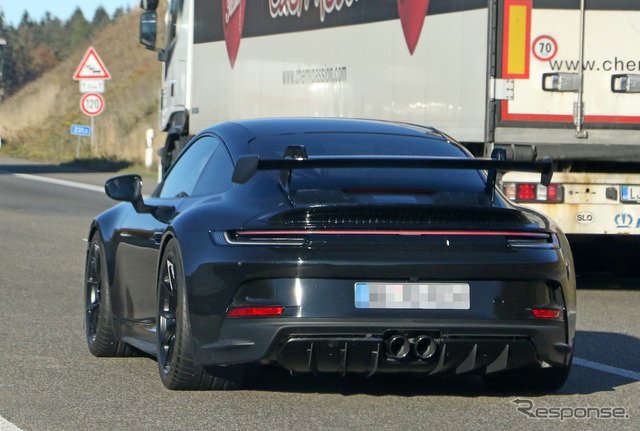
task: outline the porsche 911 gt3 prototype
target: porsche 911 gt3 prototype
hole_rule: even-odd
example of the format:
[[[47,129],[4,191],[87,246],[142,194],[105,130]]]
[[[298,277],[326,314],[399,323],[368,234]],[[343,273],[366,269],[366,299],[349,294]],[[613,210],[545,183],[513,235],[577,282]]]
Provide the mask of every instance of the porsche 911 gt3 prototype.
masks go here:
[[[576,298],[572,257],[566,238],[552,221],[539,213],[513,205],[495,188],[496,176],[503,170],[539,171],[543,185],[551,180],[551,161],[525,162],[507,161],[499,150],[491,159],[473,158],[460,144],[433,128],[387,122],[337,119],[262,119],[219,124],[199,134],[190,142],[151,197],[142,199],[140,177],[133,175],[110,179],[105,186],[108,196],[124,202],[99,215],[90,227],[85,286],[85,328],[90,351],[97,356],[125,356],[137,348],[156,357],[162,382],[170,389],[220,389],[238,386],[248,364],[276,364],[296,372],[355,374],[408,373],[430,376],[480,373],[491,387],[555,390],[565,382],[572,362],[575,330]]]

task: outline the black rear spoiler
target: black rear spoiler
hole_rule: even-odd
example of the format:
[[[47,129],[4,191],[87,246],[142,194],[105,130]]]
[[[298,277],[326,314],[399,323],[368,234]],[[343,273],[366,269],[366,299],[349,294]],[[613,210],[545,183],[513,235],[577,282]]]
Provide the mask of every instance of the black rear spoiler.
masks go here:
[[[506,160],[504,149],[495,149],[492,154],[492,158],[453,158],[414,156],[388,156],[378,157],[356,156],[308,157],[303,147],[289,147],[285,153],[285,158],[277,159],[261,160],[259,155],[248,155],[239,157],[234,170],[232,181],[239,184],[244,184],[259,170],[285,170],[323,168],[409,168],[432,169],[454,169],[487,170],[488,174],[486,192],[494,198],[495,183],[497,171],[510,171],[541,172],[541,183],[546,186],[550,184],[553,173],[553,161],[549,158],[538,161],[520,161]]]

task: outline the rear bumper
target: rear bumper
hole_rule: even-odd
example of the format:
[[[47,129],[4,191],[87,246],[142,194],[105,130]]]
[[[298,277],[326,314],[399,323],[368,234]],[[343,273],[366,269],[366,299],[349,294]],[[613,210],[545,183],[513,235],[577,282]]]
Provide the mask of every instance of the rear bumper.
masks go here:
[[[258,361],[276,363],[295,372],[314,372],[352,373],[371,375],[375,373],[412,372],[431,375],[458,374],[469,372],[489,373],[528,366],[561,366],[570,364],[572,348],[567,342],[565,321],[538,322],[531,324],[516,322],[489,323],[480,321],[453,321],[429,320],[419,321],[384,320],[360,322],[344,320],[272,318],[250,318],[246,319],[227,319],[222,327],[219,341],[199,347],[196,360],[202,364],[227,364]],[[391,348],[390,343],[394,337],[406,341],[407,353]],[[423,343],[419,352],[417,347],[418,341]],[[433,343],[430,350],[425,349],[429,342]]]
[[[381,238],[362,238],[353,243],[348,241],[317,244],[308,247],[214,246],[208,255],[189,255],[189,250],[205,248],[184,245],[185,272],[187,276],[189,316],[196,362],[202,365],[222,365],[253,362],[276,363],[295,371],[352,373],[391,372],[418,372],[431,374],[496,371],[527,366],[561,366],[570,364],[575,326],[575,282],[566,241],[541,248],[512,247],[502,238],[466,237],[444,238],[392,236]],[[355,285],[360,282],[405,283],[465,283],[469,285],[470,305],[468,309],[410,309],[358,308]],[[412,339],[423,335],[434,339],[435,353],[427,358],[406,357],[392,358],[385,345],[393,334]],[[283,314],[272,317],[227,317],[228,310],[244,307],[284,307]],[[532,308],[549,308],[564,311],[564,319],[541,319],[533,317]]]

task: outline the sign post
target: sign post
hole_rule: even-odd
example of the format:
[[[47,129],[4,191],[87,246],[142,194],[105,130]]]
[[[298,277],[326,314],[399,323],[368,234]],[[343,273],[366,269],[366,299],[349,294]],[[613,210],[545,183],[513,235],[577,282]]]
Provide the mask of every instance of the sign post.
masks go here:
[[[83,96],[80,103],[81,109],[84,114],[91,117],[91,130],[95,130],[95,116],[99,115],[103,110],[105,105],[104,100],[100,94],[90,93]],[[94,149],[95,139],[95,133],[91,133],[91,148]]]
[[[70,131],[72,135],[76,135],[78,136],[76,152],[76,158],[80,158],[80,148],[81,138],[84,136],[91,136],[92,134],[91,132],[92,128],[87,126],[77,125],[72,125],[71,127],[71,131]]]
[[[94,149],[95,125],[95,116],[99,115],[104,110],[105,102],[101,94],[105,92],[105,81],[111,78],[110,74],[94,48],[90,46],[74,74],[73,79],[79,82],[80,92],[84,94],[80,101],[80,107],[83,113],[91,118],[91,127],[89,132],[86,136],[91,136],[91,148]],[[77,126],[72,126],[72,134],[74,134],[73,128]],[[81,136],[84,134],[77,133]],[[80,129],[75,130],[80,132]]]
[[[7,43],[7,42],[4,38],[0,38],[0,102],[1,104],[4,93],[3,74],[3,59],[2,52],[3,48]],[[1,146],[1,138],[0,140],[0,148]]]

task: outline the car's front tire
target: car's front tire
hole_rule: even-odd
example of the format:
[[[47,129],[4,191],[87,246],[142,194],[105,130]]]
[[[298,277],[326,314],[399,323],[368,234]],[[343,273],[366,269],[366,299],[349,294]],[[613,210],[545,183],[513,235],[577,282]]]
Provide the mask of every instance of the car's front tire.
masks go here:
[[[161,380],[166,387],[173,390],[185,390],[234,389],[241,383],[244,367],[240,365],[221,367],[206,367],[195,364],[188,310],[183,260],[179,245],[175,239],[170,239],[162,255],[157,292],[157,347],[158,353],[157,360]]]
[[[104,245],[101,235],[96,231],[91,238],[87,255],[85,270],[85,328],[87,341],[90,352],[96,357],[114,357],[131,356],[134,352],[133,348],[125,343],[118,340],[115,334],[110,294]]]

